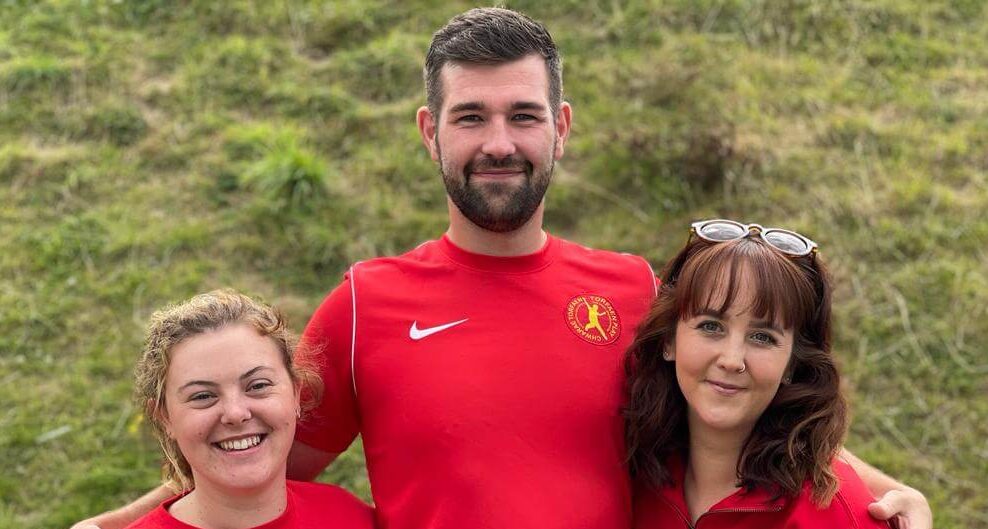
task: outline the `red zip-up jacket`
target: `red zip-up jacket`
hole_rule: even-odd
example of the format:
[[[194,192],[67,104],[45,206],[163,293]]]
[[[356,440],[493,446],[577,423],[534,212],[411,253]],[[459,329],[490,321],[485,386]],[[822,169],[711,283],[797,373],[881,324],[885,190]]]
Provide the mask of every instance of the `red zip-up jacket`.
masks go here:
[[[678,460],[669,466],[675,484],[656,490],[641,485],[637,487],[634,504],[634,529],[889,529],[895,525],[876,520],[868,514],[867,507],[874,499],[858,475],[845,462],[834,460],[833,467],[839,481],[838,491],[827,508],[818,508],[811,500],[811,488],[809,483],[805,484],[801,493],[795,498],[782,497],[773,501],[771,494],[762,489],[754,489],[749,492],[742,489],[716,503],[693,524],[687,509],[682,487],[685,468]]]

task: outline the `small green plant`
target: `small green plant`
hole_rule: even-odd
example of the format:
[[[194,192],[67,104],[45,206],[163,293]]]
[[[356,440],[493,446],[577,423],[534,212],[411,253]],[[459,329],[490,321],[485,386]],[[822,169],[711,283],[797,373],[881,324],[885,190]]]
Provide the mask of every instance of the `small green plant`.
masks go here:
[[[268,146],[263,156],[248,167],[244,174],[244,182],[259,193],[259,198],[266,203],[269,209],[281,210],[286,208],[299,211],[310,211],[323,199],[328,196],[328,187],[329,169],[323,160],[298,144],[294,137],[284,136]]]
[[[70,88],[73,72],[73,67],[65,61],[46,56],[30,56],[15,59],[0,67],[0,88],[6,92],[15,95],[27,95],[39,92],[47,94],[65,94]]]

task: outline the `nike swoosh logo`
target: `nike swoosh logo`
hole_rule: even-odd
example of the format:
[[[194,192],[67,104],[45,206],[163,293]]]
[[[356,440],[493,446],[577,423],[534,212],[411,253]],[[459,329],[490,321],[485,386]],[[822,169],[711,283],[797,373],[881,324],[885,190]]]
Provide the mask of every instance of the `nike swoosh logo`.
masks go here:
[[[409,337],[413,340],[420,340],[427,337],[455,326],[463,323],[467,321],[467,318],[438,326],[421,329],[417,328],[417,321],[414,321],[409,330]]]

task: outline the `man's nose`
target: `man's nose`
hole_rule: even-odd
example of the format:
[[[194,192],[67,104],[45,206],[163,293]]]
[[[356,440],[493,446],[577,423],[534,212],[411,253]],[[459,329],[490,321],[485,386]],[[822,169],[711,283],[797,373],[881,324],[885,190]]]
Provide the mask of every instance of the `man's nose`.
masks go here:
[[[499,119],[493,119],[490,123],[487,136],[482,147],[482,153],[495,159],[502,159],[514,155],[516,151],[516,147],[511,134],[510,126],[505,120]]]

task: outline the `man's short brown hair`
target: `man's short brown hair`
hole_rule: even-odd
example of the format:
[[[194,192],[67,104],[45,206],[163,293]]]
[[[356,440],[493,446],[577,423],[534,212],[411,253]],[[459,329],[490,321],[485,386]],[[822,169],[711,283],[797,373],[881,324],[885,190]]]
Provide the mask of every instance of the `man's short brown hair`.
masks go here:
[[[549,84],[549,105],[553,116],[557,115],[562,99],[562,63],[554,41],[545,26],[523,14],[503,8],[475,8],[454,17],[444,26],[435,33],[427,53],[424,72],[428,108],[437,118],[443,101],[441,73],[443,66],[449,62],[493,65],[517,60],[531,54],[537,54],[545,60]]]

